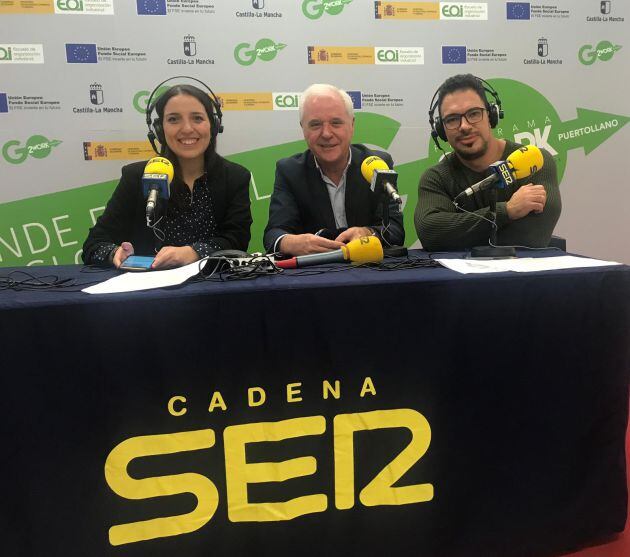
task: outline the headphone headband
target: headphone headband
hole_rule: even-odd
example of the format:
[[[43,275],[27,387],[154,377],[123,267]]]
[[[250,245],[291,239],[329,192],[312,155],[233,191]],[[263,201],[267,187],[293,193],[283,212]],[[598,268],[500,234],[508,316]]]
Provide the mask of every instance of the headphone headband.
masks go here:
[[[446,142],[447,138],[440,113],[438,104],[440,99],[440,93],[444,84],[442,84],[436,91],[431,100],[429,110],[429,121],[431,129],[431,136],[439,150],[443,150],[437,139],[441,139]],[[484,95],[483,99],[488,111],[489,122],[491,128],[495,128],[498,123],[498,120],[504,118],[501,101],[498,93],[490,83],[483,79],[473,75],[472,77],[478,81],[483,91],[491,95],[495,102],[491,104]],[[437,117],[434,113],[438,110]]]
[[[186,79],[194,81],[203,86],[209,92],[209,99],[212,107],[211,122],[211,135],[214,139],[217,134],[223,132],[222,117],[222,113],[219,99],[208,85],[199,79],[189,76],[180,75],[168,78],[157,85],[150,94],[147,103],[145,114],[148,131],[147,136],[155,152],[160,155],[163,155],[164,145],[163,127],[160,118],[152,119],[152,114],[161,95],[154,100],[154,97],[160,88],[167,82],[177,79]],[[161,149],[158,150],[155,143],[156,139],[160,142]]]

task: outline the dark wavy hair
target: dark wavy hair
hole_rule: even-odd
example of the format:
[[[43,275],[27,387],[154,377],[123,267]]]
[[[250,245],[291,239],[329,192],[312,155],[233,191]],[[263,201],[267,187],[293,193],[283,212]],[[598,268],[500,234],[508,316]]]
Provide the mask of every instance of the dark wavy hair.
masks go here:
[[[164,111],[167,103],[171,98],[180,95],[188,95],[193,97],[199,101],[204,107],[209,119],[212,128],[215,128],[215,115],[214,108],[208,93],[192,85],[184,84],[179,84],[171,87],[159,97],[155,104],[155,108],[162,130],[164,129],[163,122]],[[216,134],[217,130],[211,129],[211,139],[204,155],[206,171],[210,167],[216,153]],[[165,141],[162,145],[163,151],[163,156],[167,158],[173,162],[177,174],[178,170],[178,159]]]
[[[192,85],[186,84],[179,84],[173,86],[160,96],[155,104],[155,110],[163,129],[163,119],[165,107],[169,100],[178,95],[188,95],[193,97],[199,101],[204,107],[209,119],[211,126],[214,128],[216,122],[213,104],[210,99],[208,93]],[[168,206],[182,207],[184,195],[186,187],[182,179],[177,156],[169,147],[165,140],[162,144],[162,156],[170,160],[173,164],[175,172],[175,179],[173,183],[171,200]],[[204,168],[206,173],[210,176],[212,167],[216,164],[217,160],[216,145],[216,134],[217,130],[212,129],[210,142],[204,154]]]
[[[479,95],[484,103],[486,109],[490,112],[490,105],[487,99],[485,89],[483,84],[478,77],[471,74],[459,74],[449,78],[440,85],[438,92],[438,99],[437,104],[438,112],[441,118],[441,108],[444,98],[444,97],[457,91],[468,90],[472,90]]]

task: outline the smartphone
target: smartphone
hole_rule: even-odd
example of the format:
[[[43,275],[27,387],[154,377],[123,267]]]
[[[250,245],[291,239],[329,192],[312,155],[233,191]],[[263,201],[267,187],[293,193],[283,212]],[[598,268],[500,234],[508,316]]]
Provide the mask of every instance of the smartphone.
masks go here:
[[[147,256],[141,256],[131,255],[121,264],[120,268],[121,270],[138,271],[147,271],[151,269],[151,266],[155,258]]]

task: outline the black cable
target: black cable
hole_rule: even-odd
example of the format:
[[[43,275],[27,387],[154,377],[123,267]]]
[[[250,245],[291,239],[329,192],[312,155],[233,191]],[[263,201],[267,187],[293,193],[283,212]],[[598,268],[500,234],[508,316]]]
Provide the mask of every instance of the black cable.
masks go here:
[[[432,268],[441,266],[438,262],[429,257],[412,257],[408,256],[405,258],[395,258],[396,261],[387,262],[387,259],[382,263],[374,267],[369,267],[373,270],[380,271],[392,271],[422,268]]]
[[[218,282],[222,282],[236,280],[248,280],[263,276],[268,276],[282,273],[284,271],[276,266],[271,255],[261,255],[259,256],[252,256],[246,264],[235,264],[239,258],[219,257],[208,257],[205,264],[202,268],[200,261],[200,274],[192,279],[193,282],[201,282],[205,281]]]
[[[79,272],[83,274],[90,274],[95,273],[110,272],[118,269],[111,265],[108,266],[93,264],[89,264],[82,266]]]
[[[0,276],[0,290],[29,291],[73,291],[70,289],[82,288],[97,282],[82,283],[78,283],[76,278],[61,278],[57,275],[52,275],[36,276],[24,270],[15,270],[4,276]]]
[[[555,246],[541,247],[533,247],[521,245],[500,245],[498,246],[492,243],[491,239],[489,237],[488,244],[492,247],[505,247],[509,248],[529,250],[534,251],[540,250],[545,251],[550,250],[554,250],[563,252],[564,250]],[[462,211],[466,213],[474,216],[482,220],[489,222],[492,226],[494,230],[498,231],[498,226],[496,222],[497,220],[493,221],[482,215],[480,215],[475,212],[469,211],[460,206],[454,199],[452,202],[456,209]]]

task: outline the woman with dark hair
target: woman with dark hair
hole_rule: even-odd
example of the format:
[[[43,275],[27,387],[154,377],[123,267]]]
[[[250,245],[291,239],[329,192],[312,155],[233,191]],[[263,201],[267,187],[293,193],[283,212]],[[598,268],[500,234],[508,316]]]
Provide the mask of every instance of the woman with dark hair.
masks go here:
[[[146,199],[143,193],[142,178],[146,161],[133,163],[123,167],[120,181],[104,211],[90,231],[83,247],[83,260],[87,264],[120,266],[132,254],[155,255],[152,269],[172,268],[191,263],[218,250],[229,249],[246,250],[250,239],[251,218],[249,192],[250,173],[244,167],[226,160],[216,153],[216,136],[221,127],[220,113],[207,93],[192,85],[175,85],[158,98],[154,106],[157,117],[152,124],[155,135],[161,146],[160,154],[171,162],[175,168],[168,201],[159,199],[152,223],[146,220]]]

